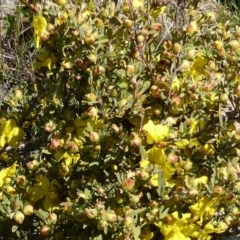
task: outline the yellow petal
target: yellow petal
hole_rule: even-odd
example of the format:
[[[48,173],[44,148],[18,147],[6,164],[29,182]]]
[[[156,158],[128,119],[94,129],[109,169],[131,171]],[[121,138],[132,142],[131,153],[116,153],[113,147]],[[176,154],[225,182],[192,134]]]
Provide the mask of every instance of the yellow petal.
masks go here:
[[[51,212],[55,210],[59,210],[60,209],[59,205],[59,201],[58,203],[57,201],[52,199],[50,195],[52,194],[46,194],[46,195],[43,201],[43,206],[45,211]]]
[[[7,142],[11,147],[16,148],[17,148],[19,144],[19,140],[21,140],[25,134],[25,133],[22,128],[15,126],[17,127],[13,127],[13,128],[10,132],[7,137]]]
[[[172,164],[168,162],[165,161],[165,150],[161,148],[153,147],[153,148],[147,151],[149,161],[158,165],[163,170],[164,176],[165,181],[169,180],[171,177],[175,172],[176,171],[174,167],[172,167]]]
[[[180,82],[178,78],[176,77],[175,77],[172,82],[171,87],[172,90],[175,91],[179,91],[180,87]]]
[[[41,176],[38,178],[38,182],[33,186],[29,188],[28,192],[29,196],[29,200],[33,202],[35,202],[41,199],[47,194],[50,184],[50,183],[47,177],[43,176]]]
[[[138,9],[139,8],[143,8],[144,6],[144,0],[133,0],[132,3],[133,8]]]
[[[146,169],[150,164],[150,161],[148,160],[141,160],[140,162],[140,166],[142,169]]]
[[[3,149],[7,141],[7,137],[5,135],[1,135],[0,138],[0,149]]]
[[[165,150],[161,148],[154,147],[152,148],[151,149],[147,151],[149,161],[158,165],[164,165],[165,163]]]
[[[148,123],[147,123],[143,126],[143,130],[147,132],[147,143],[149,144],[153,144],[153,142],[154,142],[158,143],[162,141],[167,137],[169,136],[169,130],[168,126],[159,124],[157,125],[154,124],[152,120],[149,120]]]
[[[47,21],[44,17],[38,16],[34,16],[33,21],[34,32],[35,40],[35,47],[38,49],[40,46],[40,36],[44,31],[45,30],[46,30],[47,25]]]
[[[166,8],[166,6],[162,6],[158,7],[154,9],[153,8],[150,12],[151,17],[155,18],[159,17],[159,15],[163,14]]]
[[[14,176],[15,172],[16,174],[16,165],[17,167],[16,161],[13,165],[5,169],[0,171],[0,187],[3,187],[5,182],[5,180],[7,177],[11,177]]]
[[[189,145],[189,141],[186,139],[182,139],[178,141],[174,144],[179,148],[182,149],[184,149]]]

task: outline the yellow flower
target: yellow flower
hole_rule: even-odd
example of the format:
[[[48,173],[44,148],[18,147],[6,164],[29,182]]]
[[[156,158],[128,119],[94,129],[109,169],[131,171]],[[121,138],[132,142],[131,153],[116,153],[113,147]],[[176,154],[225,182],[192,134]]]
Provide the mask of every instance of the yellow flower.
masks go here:
[[[49,189],[50,185],[50,183],[47,177],[43,176],[41,176],[37,179],[37,183],[33,186],[28,189],[29,199],[32,202],[36,202],[42,198],[46,195]]]
[[[198,55],[194,61],[193,65],[192,65],[190,70],[192,74],[193,73],[196,76],[200,76],[205,75],[205,73],[204,69],[206,64],[207,64],[208,60],[199,54]]]
[[[207,220],[211,218],[211,217],[216,211],[216,207],[219,203],[220,202],[220,198],[211,198],[207,196],[205,196],[200,199],[199,199],[197,203],[189,207],[190,209],[190,210],[195,218],[195,220],[200,218],[201,219],[197,222],[201,225],[203,221],[203,220]]]
[[[199,178],[195,178],[193,181],[193,185],[194,187],[199,185],[200,184],[206,185],[208,182],[209,181],[207,176],[203,176]]]
[[[65,22],[68,18],[68,14],[65,12],[60,15],[60,16],[57,20],[57,24],[60,25]]]
[[[175,169],[170,162],[166,162],[165,159],[165,150],[161,148],[154,147],[147,151],[148,156],[148,160],[151,162],[156,164],[163,170],[164,176],[165,181],[169,180],[173,174],[174,174],[176,170]]]
[[[150,14],[152,18],[156,18],[160,16],[159,15],[163,14],[166,8],[166,6],[161,6],[157,7],[153,9],[151,9]]]
[[[170,135],[168,126],[159,124],[156,125],[152,122],[154,121],[149,120],[148,123],[147,123],[143,126],[143,130],[147,132],[147,143],[149,144],[158,143],[162,141]]]
[[[191,124],[190,123],[189,132],[190,136],[191,135],[197,131],[199,123],[199,120],[195,120],[195,118]]]
[[[181,83],[180,85],[180,81],[176,76],[172,81],[171,88],[172,90],[177,92],[178,90],[179,92],[180,87]]]
[[[148,165],[149,167],[150,161],[146,159],[145,160],[141,160],[140,163],[140,167],[143,169],[147,169]]]
[[[150,227],[143,227],[141,231],[140,238],[138,239],[145,240],[151,240],[153,238],[154,234],[149,228]]]
[[[200,54],[198,54],[193,63],[188,71],[184,73],[185,78],[189,78],[189,77],[193,78],[194,81],[198,81],[202,80],[203,77],[207,76],[207,75],[204,70],[206,63],[207,65],[208,60]]]
[[[38,49],[40,47],[40,43],[41,35],[46,31],[47,25],[47,21],[44,17],[40,16],[34,16],[33,21],[34,32],[35,40],[35,47]]]
[[[185,149],[189,144],[189,140],[185,139],[182,139],[176,142],[175,143],[176,146],[180,149]]]
[[[215,227],[215,224],[214,226],[212,222],[208,222],[206,225],[205,223],[204,230],[207,234],[208,233],[219,233],[217,234],[225,232],[228,228],[228,225],[227,224],[223,222],[219,222]]]
[[[16,172],[16,168],[17,166],[16,161],[13,165],[0,171],[0,187],[3,187],[5,183],[6,178],[12,177],[14,176]]]
[[[188,240],[192,239],[190,237],[194,235],[199,229],[200,228],[198,225],[190,223],[191,215],[190,213],[182,214],[181,218],[179,218],[179,213],[177,212],[175,212],[170,215],[173,217],[173,220],[169,223],[160,222],[156,224],[160,229],[161,232],[164,236],[166,240]]]
[[[37,59],[39,60],[41,60],[34,63],[34,68],[37,69],[42,67],[46,67],[50,70],[52,69],[57,61],[57,59],[53,53],[48,51],[37,55]]]
[[[144,0],[133,0],[132,3],[133,8],[138,9],[139,8],[143,8],[144,6]]]
[[[1,126],[0,127],[0,149],[2,149],[5,145],[7,142],[11,147],[16,148],[17,148],[19,144],[19,142],[23,137],[25,133],[21,128],[17,126],[15,120],[11,119],[9,119]]]

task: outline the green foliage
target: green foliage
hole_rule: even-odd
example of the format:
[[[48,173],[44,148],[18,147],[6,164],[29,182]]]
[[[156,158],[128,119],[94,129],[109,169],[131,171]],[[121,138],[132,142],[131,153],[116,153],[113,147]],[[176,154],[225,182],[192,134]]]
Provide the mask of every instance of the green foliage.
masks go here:
[[[239,141],[240,137],[237,116],[239,109],[240,85],[239,67],[240,47],[240,27],[230,22],[220,23],[217,13],[202,11],[197,0],[189,1],[177,7],[175,3],[157,6],[157,1],[126,0],[117,7],[112,1],[105,1],[101,7],[93,1],[72,4],[57,0],[56,3],[29,5],[28,17],[32,10],[33,41],[36,51],[36,57],[33,64],[35,80],[15,87],[3,101],[0,123],[0,159],[4,167],[0,172],[0,202],[1,221],[9,237],[28,239],[39,236],[45,239],[140,239],[144,240],[165,238],[166,240],[211,239],[213,234],[222,234],[239,223]]]

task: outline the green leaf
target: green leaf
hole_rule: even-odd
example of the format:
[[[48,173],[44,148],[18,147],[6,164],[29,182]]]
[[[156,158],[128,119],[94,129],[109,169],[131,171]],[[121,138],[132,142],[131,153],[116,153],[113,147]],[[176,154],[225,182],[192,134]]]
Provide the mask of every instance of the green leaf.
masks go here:
[[[10,201],[5,194],[4,196],[3,194],[3,200],[4,204],[10,205],[11,202]]]
[[[108,230],[108,226],[104,226],[104,234],[106,234],[107,236]]]
[[[143,86],[140,88],[139,93],[139,94],[143,94],[150,86],[151,85],[150,81],[145,81],[147,82],[144,82]]]
[[[93,132],[93,130],[92,126],[90,122],[87,122],[87,127],[89,131],[89,132]]]
[[[166,208],[164,211],[160,211],[159,215],[160,219],[162,219],[167,216],[169,209],[170,208]],[[160,210],[161,210],[161,209],[160,208]]]
[[[97,238],[97,240],[103,240],[102,234],[100,234]]]
[[[130,213],[129,216],[131,216],[138,215],[138,214],[143,212],[147,209],[145,208],[139,208],[141,209],[137,209]]]
[[[43,220],[44,221],[47,219],[48,215],[48,213],[40,209],[41,210],[39,210],[35,212],[36,216]]]
[[[133,232],[134,236],[134,240],[139,240],[140,238],[139,237],[141,230],[140,232],[140,227],[136,227],[134,230],[134,234]]]
[[[18,227],[17,225],[13,225],[11,230],[12,230],[13,233],[17,231]]]
[[[141,160],[145,160],[147,157],[147,153],[143,146],[141,145],[139,149],[141,157]]]
[[[164,174],[162,170],[161,169],[158,173],[158,192],[160,197],[163,197],[164,195],[165,187]]]
[[[21,236],[20,231],[16,231],[16,234],[19,239],[21,239]]]
[[[101,44],[109,42],[109,39],[103,39],[96,41],[95,44]]]

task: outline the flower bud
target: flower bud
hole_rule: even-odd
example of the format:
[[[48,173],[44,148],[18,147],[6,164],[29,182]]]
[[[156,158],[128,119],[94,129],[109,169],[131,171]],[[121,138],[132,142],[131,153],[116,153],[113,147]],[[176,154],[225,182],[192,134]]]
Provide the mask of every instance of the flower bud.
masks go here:
[[[85,97],[86,101],[91,102],[93,102],[97,100],[97,96],[93,93],[88,93],[90,94],[86,94]]]
[[[225,93],[221,93],[219,99],[221,103],[226,103],[228,100],[229,99],[227,94]]]
[[[224,45],[222,41],[217,40],[214,42],[214,46],[217,50],[222,49],[223,49]]]
[[[208,65],[209,69],[214,70],[216,67],[216,65],[214,61],[211,60],[209,61],[207,67]]]
[[[233,217],[229,215],[226,215],[224,219],[224,222],[229,226],[231,226],[233,221]]]
[[[240,37],[240,27],[237,26],[236,29],[235,33],[236,37]]]
[[[240,48],[240,42],[237,40],[231,40],[229,43],[230,47],[231,45],[232,50],[236,50]]]
[[[191,62],[187,60],[183,60],[180,66],[181,71],[184,72],[189,71],[191,67]]]
[[[150,213],[154,216],[158,216],[159,214],[159,208],[155,207],[151,209]]]
[[[87,57],[88,61],[91,63],[96,63],[97,59],[97,56],[94,54],[89,54]]]
[[[173,51],[176,53],[177,53],[181,52],[182,48],[182,46],[178,43],[174,43],[173,47]]]
[[[98,66],[95,66],[94,70],[94,74],[99,76],[104,74],[106,70],[104,70],[106,69],[102,66],[96,65]]]
[[[132,48],[130,52],[130,54],[131,58],[136,59],[138,59],[140,56],[140,54],[137,48]]]
[[[131,179],[125,179],[122,184],[122,188],[127,191],[130,191],[134,188],[135,184],[135,180]]]
[[[79,152],[79,148],[77,144],[78,143],[72,142],[74,141],[70,141],[67,143],[67,147],[70,153],[75,153]]]
[[[153,23],[152,22],[150,29],[153,30],[158,31],[162,30],[162,24],[160,23],[155,23],[157,22]]]
[[[23,94],[21,90],[17,89],[14,90],[14,95],[16,100],[21,100],[23,98]]]
[[[51,139],[50,148],[51,150],[55,150],[59,148],[62,144],[61,145],[61,140],[59,139]]]
[[[69,167],[64,164],[60,164],[62,165],[59,167],[59,174],[63,176],[67,176],[70,172],[70,171]]]
[[[87,111],[88,116],[91,117],[96,117],[98,114],[98,109],[94,107],[90,107]]]
[[[238,217],[240,213],[240,209],[238,207],[234,206],[231,211],[231,212],[234,217]]]
[[[57,220],[57,215],[54,213],[50,213],[48,217],[49,222],[52,224],[56,224]]]
[[[52,121],[50,121],[46,123],[45,122],[44,129],[46,132],[52,132],[53,131],[55,127],[55,123]]]
[[[188,51],[187,53],[187,57],[190,61],[191,60],[195,59],[198,53],[199,52],[195,49],[192,49]]]
[[[136,178],[141,180],[146,181],[149,179],[149,173],[145,171],[140,171],[136,172]]]
[[[15,221],[19,224],[22,224],[24,220],[25,217],[23,213],[21,212],[17,212],[13,215],[15,216],[13,217]]]
[[[43,236],[47,236],[51,233],[52,229],[53,228],[49,225],[44,225],[42,226],[40,231]]]
[[[134,65],[130,65],[130,64],[126,66],[126,72],[129,76],[133,76],[135,72],[135,68]]]
[[[199,193],[196,189],[192,188],[190,190],[189,188],[188,195],[190,198],[195,198]]]
[[[196,21],[192,21],[188,26],[186,29],[186,30],[190,37],[191,36],[196,32],[199,30],[198,29]]]
[[[219,186],[214,186],[213,191],[212,189],[213,195],[214,197],[221,196],[226,192],[224,191],[223,187]]]
[[[112,210],[108,211],[107,210],[105,217],[106,215],[106,220],[111,223],[116,222],[117,221],[117,217],[116,213]]]
[[[23,211],[24,215],[28,215],[29,216],[33,214],[34,212],[34,207],[31,205],[25,205],[23,209]]]
[[[183,169],[186,171],[190,171],[192,169],[193,165],[193,163],[188,159],[184,162],[183,167]]]
[[[131,29],[133,25],[133,21],[132,21],[128,19],[127,18],[124,22],[124,26],[128,29]]]
[[[86,209],[85,212],[86,216],[90,219],[96,219],[98,215],[98,210],[96,209]]]
[[[133,147],[139,147],[141,145],[142,141],[140,137],[139,138],[138,134],[134,133],[132,133],[132,139],[130,141],[130,145]]]
[[[86,34],[84,38],[85,43],[89,45],[93,44],[95,42],[95,38],[94,35],[89,33],[90,34]]]
[[[19,175],[18,177],[17,175],[16,182],[19,186],[21,186],[26,182],[26,178],[25,175]]]
[[[226,53],[225,49],[223,48],[217,50],[217,55],[220,57],[225,57]]]
[[[141,196],[142,195],[130,195],[129,197],[129,201],[131,204],[135,204],[139,203]]]
[[[37,160],[33,160],[31,161],[26,163],[26,165],[28,169],[28,170],[33,171],[37,170],[38,169],[40,164],[39,163]]]
[[[145,40],[145,37],[142,35],[138,35],[136,39],[136,40],[138,44],[142,44]]]
[[[240,97],[240,85],[237,85],[237,86],[234,91],[235,95],[238,97]]]
[[[106,227],[108,226],[108,222],[104,220],[99,220],[97,224],[97,229],[101,231],[102,230]]]
[[[100,138],[99,134],[96,132],[92,131],[91,133],[90,131],[89,137],[90,141],[94,143],[95,143],[99,142]]]
[[[133,218],[129,216],[126,216],[124,219],[124,226],[128,228],[132,226],[134,222]]]

